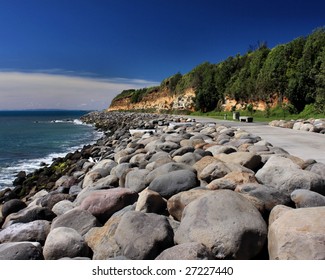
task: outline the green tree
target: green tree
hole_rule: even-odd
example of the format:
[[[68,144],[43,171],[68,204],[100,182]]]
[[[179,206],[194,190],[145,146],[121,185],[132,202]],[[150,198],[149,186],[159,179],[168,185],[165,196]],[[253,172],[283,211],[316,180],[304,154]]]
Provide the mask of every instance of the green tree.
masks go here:
[[[315,107],[316,111],[320,113],[325,114],[325,45],[324,47],[318,58],[317,57],[316,65],[318,65],[318,74],[316,74],[316,88]]]
[[[160,87],[162,88],[166,88],[171,94],[175,93],[177,85],[181,79],[182,78],[182,74],[179,72],[167,78],[162,81]]]
[[[257,86],[260,94],[265,95],[270,95],[276,93],[279,97],[280,104],[282,102],[288,83],[286,75],[287,66],[286,55],[286,50],[284,45],[279,45],[272,49],[268,55],[262,68],[258,76]]]
[[[318,58],[321,54],[325,45],[325,32],[324,28],[319,28],[306,38],[303,50],[302,55],[298,62],[294,74],[290,78],[289,84],[287,89],[289,99],[292,103],[298,110],[298,111],[302,111],[305,105],[315,102],[317,95],[317,85],[316,81],[319,70]]]

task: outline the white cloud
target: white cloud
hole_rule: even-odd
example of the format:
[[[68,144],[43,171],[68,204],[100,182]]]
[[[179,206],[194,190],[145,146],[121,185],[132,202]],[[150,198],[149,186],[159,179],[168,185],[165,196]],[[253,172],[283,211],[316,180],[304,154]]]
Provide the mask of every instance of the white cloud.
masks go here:
[[[107,108],[110,104],[112,99],[123,90],[131,88],[139,88],[156,85],[157,82],[135,79],[116,78],[110,79],[101,79],[79,76],[74,76],[61,74],[37,73],[15,72],[0,72],[0,110],[33,109],[45,109],[49,108],[72,109],[76,109],[99,110]]]

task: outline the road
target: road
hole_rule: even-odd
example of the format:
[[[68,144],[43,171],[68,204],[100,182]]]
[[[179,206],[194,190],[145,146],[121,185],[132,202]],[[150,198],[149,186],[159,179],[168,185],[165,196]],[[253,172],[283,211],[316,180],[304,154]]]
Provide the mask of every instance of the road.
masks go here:
[[[248,132],[259,136],[270,143],[274,146],[280,147],[284,149],[293,155],[301,158],[305,160],[309,159],[313,159],[319,162],[325,163],[325,135],[317,133],[293,130],[291,129],[281,128],[269,126],[267,123],[250,123],[238,122],[222,120],[218,120],[213,118],[203,117],[199,117],[195,116],[196,121],[205,122],[213,122],[223,124],[228,126],[239,127]]]

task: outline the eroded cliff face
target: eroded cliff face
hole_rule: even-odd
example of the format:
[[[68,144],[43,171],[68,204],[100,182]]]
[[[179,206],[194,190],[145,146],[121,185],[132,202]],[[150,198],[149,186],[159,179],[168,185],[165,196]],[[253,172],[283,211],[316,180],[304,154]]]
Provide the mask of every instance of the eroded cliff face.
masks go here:
[[[255,100],[241,101],[237,101],[234,99],[227,97],[225,98],[225,102],[222,106],[225,112],[226,111],[232,111],[233,109],[238,110],[245,110],[248,104],[252,104],[253,105],[253,109],[259,111],[265,111],[269,105],[269,108],[273,108],[275,107],[282,102],[285,103],[289,103],[289,101],[285,96],[281,102],[280,102],[279,98],[277,94],[275,94],[270,97],[268,101],[264,100]]]
[[[129,110],[154,110],[158,112],[165,110],[185,110],[194,111],[194,105],[193,98],[195,97],[195,93],[193,89],[188,89],[184,94],[180,95],[171,95],[167,90],[154,92],[143,97],[141,101],[136,103],[131,103],[131,98],[129,97],[117,100],[118,101],[113,101],[107,111],[115,111],[120,110],[118,111]]]
[[[184,94],[180,95],[173,95],[167,90],[159,91],[155,91],[149,94],[144,96],[140,102],[135,103],[131,103],[131,97],[122,98],[113,102],[108,109],[108,111],[116,111],[139,110],[148,110],[158,112],[169,110],[181,110],[194,111],[195,109],[194,99],[195,95],[195,90],[191,88],[186,90]],[[224,103],[222,107],[224,111],[241,110],[245,110],[248,104],[252,104],[254,110],[262,111],[266,110],[268,106],[272,108],[279,104],[279,97],[275,94],[269,98],[268,103],[264,100],[259,100],[237,101],[227,96],[225,98]],[[282,102],[286,103],[290,102],[285,97]]]

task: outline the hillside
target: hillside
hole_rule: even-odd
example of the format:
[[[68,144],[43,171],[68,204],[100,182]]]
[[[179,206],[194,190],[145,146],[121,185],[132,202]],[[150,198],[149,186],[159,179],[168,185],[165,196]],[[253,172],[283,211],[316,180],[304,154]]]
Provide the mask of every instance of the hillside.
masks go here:
[[[305,105],[312,104],[315,112],[325,113],[325,28],[318,28],[308,36],[296,38],[289,43],[278,45],[271,49],[268,48],[266,43],[258,43],[256,47],[252,47],[243,55],[239,54],[229,57],[225,60],[215,64],[204,62],[185,74],[178,73],[163,80],[159,86],[150,88],[125,90],[114,98],[108,110],[143,110],[162,111],[183,110],[207,112],[212,111],[228,111],[241,109],[258,110],[266,110],[278,106],[285,107],[292,113],[299,113],[304,109]]]

